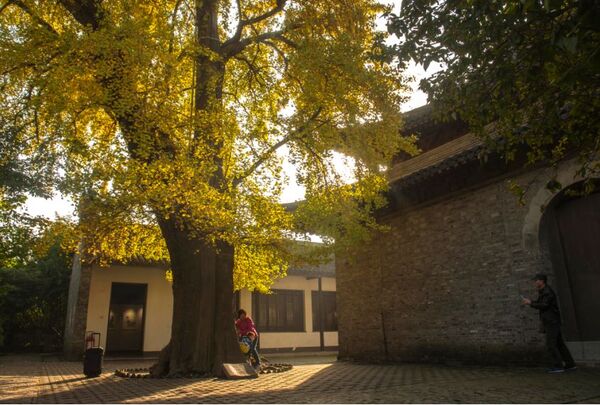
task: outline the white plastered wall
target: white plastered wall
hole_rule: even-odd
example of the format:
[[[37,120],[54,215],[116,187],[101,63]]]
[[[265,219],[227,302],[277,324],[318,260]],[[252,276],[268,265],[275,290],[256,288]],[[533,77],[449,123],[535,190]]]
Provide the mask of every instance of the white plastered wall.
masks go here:
[[[86,329],[101,332],[101,345],[106,346],[107,327],[111,288],[113,282],[147,284],[147,294],[143,350],[147,352],[159,351],[167,344],[170,338],[173,304],[171,283],[165,279],[165,270],[149,267],[121,266],[116,265],[105,268],[95,267],[92,270]],[[301,332],[261,332],[261,347],[266,349],[287,348],[293,349],[307,347],[316,348],[320,347],[320,339],[319,332],[312,331],[312,298],[311,291],[318,291],[318,280],[299,276],[288,276],[283,279],[276,281],[272,288],[277,289],[304,290],[304,310],[305,330]],[[240,307],[245,309],[252,317],[252,293],[244,289],[240,295]],[[324,332],[324,345],[328,347],[338,346],[338,332]],[[336,291],[335,278],[323,277],[322,282],[322,291]]]
[[[107,326],[112,282],[147,284],[147,292],[143,350],[147,352],[159,351],[167,344],[170,338],[173,302],[171,283],[166,280],[164,270],[150,267],[120,266],[113,266],[102,268],[95,266],[92,271],[87,319],[87,330],[97,331],[101,333],[101,345],[106,346]]]

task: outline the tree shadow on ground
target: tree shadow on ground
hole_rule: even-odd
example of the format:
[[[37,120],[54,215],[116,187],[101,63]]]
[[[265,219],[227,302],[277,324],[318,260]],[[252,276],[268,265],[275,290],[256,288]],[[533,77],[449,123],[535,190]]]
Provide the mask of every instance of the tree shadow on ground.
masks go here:
[[[162,403],[166,402],[269,403],[307,402],[318,393],[337,390],[333,381],[344,375],[344,369],[348,368],[342,364],[335,363],[323,365],[323,369],[313,373],[302,370],[302,366],[297,367],[288,372],[262,375],[257,379],[242,380],[206,379],[141,379],[116,377],[109,370],[100,377],[88,379],[79,377],[65,379],[50,383],[44,381],[35,402],[40,403],[63,403],[77,402],[88,403],[121,402],[126,401]],[[11,403],[31,403],[31,397],[8,398]],[[43,387],[45,385],[52,385],[52,387]]]
[[[375,402],[491,402],[505,402],[518,399],[523,403],[523,394],[532,395],[527,380],[540,385],[533,390],[541,389],[548,384],[556,385],[555,376],[538,375],[538,370],[476,367],[455,367],[435,365],[369,365],[341,362],[319,365],[297,366],[289,372],[263,375],[257,379],[243,380],[199,379],[128,379],[114,376],[115,362],[110,362],[105,373],[99,378],[84,379],[68,373],[64,374],[65,379],[52,382],[52,387],[42,387],[34,401],[38,403],[113,403],[126,401],[152,403],[279,403],[340,402],[344,403]],[[564,388],[585,396],[595,395],[593,391],[585,392],[580,388],[600,380],[600,369],[584,370],[561,379]],[[488,399],[485,393],[472,392],[480,384],[487,384],[493,393]],[[524,393],[511,395],[510,384],[526,385]],[[22,396],[7,399],[13,403],[29,403],[33,398]],[[42,365],[47,368],[59,370],[64,363]],[[560,396],[559,400],[575,398],[574,394],[567,398]],[[127,363],[116,366],[127,367]]]

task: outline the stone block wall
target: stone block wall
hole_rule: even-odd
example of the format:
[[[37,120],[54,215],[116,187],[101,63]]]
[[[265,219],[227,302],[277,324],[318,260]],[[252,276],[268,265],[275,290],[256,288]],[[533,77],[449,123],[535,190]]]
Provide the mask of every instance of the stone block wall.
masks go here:
[[[346,255],[335,257],[338,286],[339,349],[341,358],[369,361],[430,361],[495,364],[540,362],[546,355],[536,311],[521,305],[520,294],[537,297],[529,278],[539,271],[551,272],[543,266],[538,254],[525,251],[522,242],[522,233],[526,210],[508,190],[506,181],[500,179],[491,184],[456,194],[434,202],[424,203],[380,219],[391,228],[389,232],[376,234],[370,243]],[[535,172],[519,175],[516,181],[527,182],[535,178]]]

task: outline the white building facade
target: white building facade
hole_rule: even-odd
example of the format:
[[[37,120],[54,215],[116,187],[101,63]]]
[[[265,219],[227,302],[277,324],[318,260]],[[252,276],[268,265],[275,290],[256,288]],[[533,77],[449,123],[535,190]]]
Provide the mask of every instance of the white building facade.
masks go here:
[[[85,333],[91,331],[100,333],[100,344],[108,354],[154,353],[160,351],[170,340],[173,304],[171,282],[167,280],[164,266],[139,264],[135,265],[112,265],[108,267],[74,265],[71,281],[65,338],[65,353],[73,359],[83,353]],[[272,288],[272,294],[260,294],[244,290],[236,292],[235,307],[244,309],[254,320],[260,335],[260,348],[263,352],[337,350],[338,340],[337,326],[335,265],[330,264],[313,268],[290,269],[287,276],[275,282]],[[232,324],[235,315],[232,310]]]

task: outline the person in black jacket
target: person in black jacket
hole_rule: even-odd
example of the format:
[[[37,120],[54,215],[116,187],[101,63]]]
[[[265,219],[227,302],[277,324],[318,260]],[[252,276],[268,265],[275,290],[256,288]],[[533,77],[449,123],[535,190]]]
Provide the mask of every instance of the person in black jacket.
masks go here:
[[[547,285],[547,276],[544,274],[538,274],[532,278],[539,294],[537,300],[533,301],[527,298],[523,298],[523,304],[538,310],[540,318],[546,337],[546,344],[554,362],[553,367],[548,370],[551,373],[559,373],[568,370],[575,370],[576,368],[574,361],[564,341],[561,331],[561,319],[556,294],[551,287]]]

